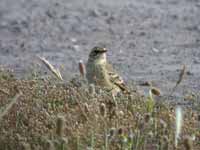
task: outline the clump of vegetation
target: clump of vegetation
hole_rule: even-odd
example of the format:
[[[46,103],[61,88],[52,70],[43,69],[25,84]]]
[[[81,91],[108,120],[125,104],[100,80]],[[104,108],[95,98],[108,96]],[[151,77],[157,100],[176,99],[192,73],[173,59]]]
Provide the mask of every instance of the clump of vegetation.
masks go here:
[[[200,145],[200,118],[199,111],[200,105],[195,99],[190,109],[184,109],[182,125],[181,131],[178,136],[175,135],[176,131],[176,106],[162,101],[156,101],[153,96],[156,92],[158,96],[160,91],[151,91],[149,96],[145,97],[132,90],[131,94],[120,94],[115,97],[101,89],[86,83],[82,77],[78,77],[69,82],[57,81],[53,78],[41,78],[24,80],[14,78],[11,73],[4,70],[0,72],[0,150],[47,150],[111,150],[115,149],[124,150],[162,150],[181,149],[185,148],[186,150],[199,149]],[[198,95],[193,99],[198,98]]]

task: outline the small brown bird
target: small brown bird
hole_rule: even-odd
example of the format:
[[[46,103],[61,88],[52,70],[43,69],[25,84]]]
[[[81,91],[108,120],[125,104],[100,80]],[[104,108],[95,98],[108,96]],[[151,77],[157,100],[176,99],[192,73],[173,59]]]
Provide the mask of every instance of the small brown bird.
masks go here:
[[[87,78],[89,83],[92,83],[99,86],[104,88],[110,91],[114,94],[116,94],[121,91],[128,92],[128,90],[124,83],[124,82],[121,77],[117,74],[111,65],[107,62],[106,55],[107,49],[105,48],[98,47],[94,47],[91,51],[89,55],[88,61],[86,67],[87,74],[86,72],[86,78]]]

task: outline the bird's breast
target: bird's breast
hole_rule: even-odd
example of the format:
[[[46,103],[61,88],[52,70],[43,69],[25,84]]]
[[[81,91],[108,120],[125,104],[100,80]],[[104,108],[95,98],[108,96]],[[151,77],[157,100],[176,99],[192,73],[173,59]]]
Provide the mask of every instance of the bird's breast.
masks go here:
[[[93,83],[101,85],[102,84],[106,84],[106,74],[105,65],[104,65],[97,63],[88,63],[87,67],[86,65],[87,72],[86,76],[88,80],[89,83]]]

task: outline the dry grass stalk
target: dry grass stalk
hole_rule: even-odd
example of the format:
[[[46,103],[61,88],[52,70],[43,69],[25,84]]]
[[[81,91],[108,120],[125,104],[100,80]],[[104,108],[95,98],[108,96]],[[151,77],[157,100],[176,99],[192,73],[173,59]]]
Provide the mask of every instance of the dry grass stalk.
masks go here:
[[[77,103],[79,108],[82,113],[82,114],[87,121],[89,121],[88,117],[87,116],[87,115],[82,107],[81,103],[80,102],[80,101],[75,98],[76,103]],[[82,98],[79,93],[77,93],[78,99],[81,99]]]
[[[163,146],[163,150],[169,150],[169,138],[165,135],[163,138],[163,143],[164,141]]]
[[[38,56],[38,57],[45,65],[58,79],[63,80],[63,79],[59,70],[57,69],[55,69],[55,67],[49,63],[50,62],[45,59],[45,58]]]
[[[176,84],[177,85],[179,85],[183,79],[186,71],[186,66],[184,64],[183,67],[179,75],[179,78]]]
[[[182,82],[186,72],[186,65],[183,65],[183,69],[182,67],[180,74],[179,75],[178,81],[177,81],[175,86],[173,88],[170,94],[170,97],[172,95],[177,88],[180,83]]]
[[[86,113],[89,113],[90,109],[89,111],[89,105],[86,103],[82,104],[84,105],[84,109]]]
[[[67,149],[82,149],[90,144],[92,149],[119,149],[119,145],[125,149],[155,149],[157,144],[159,149],[166,150],[172,149],[174,145],[174,128],[175,120],[174,103],[172,106],[164,103],[153,104],[152,111],[147,111],[146,98],[138,97],[123,95],[116,96],[114,101],[111,94],[104,93],[104,90],[100,95],[95,94],[92,98],[88,93],[89,92],[82,87],[78,88],[72,84],[69,84],[65,86],[59,84],[56,88],[52,88],[52,84],[48,84],[44,81],[38,80],[31,81],[11,80],[6,81],[1,81],[1,89],[8,89],[12,95],[12,92],[16,85],[23,92],[23,96],[15,103],[19,103],[19,105],[13,106],[3,118],[1,122],[0,131],[2,135],[0,141],[0,147],[6,144],[12,146],[18,144],[14,137],[19,132],[21,139],[24,137],[30,142],[32,147],[37,147],[37,149],[56,149],[60,148]],[[191,120],[191,113],[192,109],[185,109],[184,118],[184,124],[182,125],[183,135],[190,135],[192,131],[198,139],[198,121]],[[56,133],[54,126],[54,121],[51,119],[59,114],[62,114],[67,121],[67,128],[64,128],[63,137],[57,136],[62,129]],[[199,147],[198,140],[193,140],[193,148],[198,149]],[[178,145],[177,149],[183,149],[187,147],[183,145],[184,140]],[[6,100],[1,104],[7,103],[7,95],[1,94],[2,100]],[[21,128],[29,123],[29,119],[30,117],[30,128]],[[45,92],[40,92],[43,87],[45,82]],[[54,104],[51,106],[55,99],[59,102]],[[40,139],[43,141],[33,142],[36,139]],[[17,118],[13,118],[13,114],[17,114]],[[30,129],[36,134],[30,134]],[[193,115],[198,116],[198,112]],[[89,113],[87,113],[88,109],[89,105]],[[102,109],[102,113],[100,113],[100,109]],[[69,141],[65,138],[68,137]],[[67,104],[67,110],[65,107]],[[54,131],[52,134],[52,128]]]
[[[11,101],[6,107],[4,111],[0,113],[0,123],[2,119],[5,115],[6,115],[11,108],[17,101],[22,94],[21,92],[19,93],[17,93]]]

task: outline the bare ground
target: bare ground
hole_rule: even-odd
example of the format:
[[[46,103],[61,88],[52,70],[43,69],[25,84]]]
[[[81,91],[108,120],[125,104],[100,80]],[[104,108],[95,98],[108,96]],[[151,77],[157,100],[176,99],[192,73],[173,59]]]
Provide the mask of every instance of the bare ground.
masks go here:
[[[87,0],[32,0],[28,1],[24,0],[0,0],[0,65],[11,68],[21,78],[33,69],[39,70],[43,70],[35,56],[43,56],[59,68],[64,76],[64,78],[68,80],[78,73],[77,64],[80,59],[86,62],[90,49],[97,44],[102,43],[109,49],[109,59],[117,70],[127,82],[135,81],[137,83],[141,81],[153,81],[153,84],[161,89],[166,95],[177,82],[180,69],[184,63],[187,68],[186,77],[175,94],[180,99],[189,91],[196,92],[200,90],[200,15],[200,2],[197,0],[142,0],[138,1],[134,0],[112,0],[108,1],[104,0],[99,1]]]

